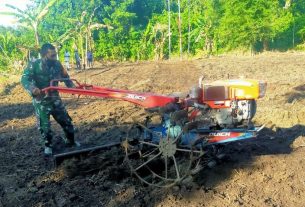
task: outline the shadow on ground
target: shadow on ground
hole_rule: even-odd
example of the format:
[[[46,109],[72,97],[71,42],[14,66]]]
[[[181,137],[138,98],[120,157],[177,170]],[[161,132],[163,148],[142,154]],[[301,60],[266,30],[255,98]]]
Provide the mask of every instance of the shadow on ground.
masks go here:
[[[287,102],[290,103],[294,103],[292,102],[300,100],[305,99],[305,84],[292,88],[295,90],[292,92],[288,92],[290,93],[285,94]]]
[[[0,163],[2,167],[0,171],[0,187],[1,203],[5,206],[23,206],[25,202],[30,206],[41,204],[45,206],[57,206],[63,204],[67,206],[84,206],[88,205],[93,206],[155,206],[171,195],[183,194],[183,190],[176,192],[170,189],[156,189],[145,186],[136,179],[130,175],[130,171],[124,160],[124,151],[118,146],[77,160],[73,159],[69,160],[63,165],[56,169],[52,168],[51,160],[44,160],[41,155],[42,147],[39,143],[39,134],[35,126],[1,134],[0,139]],[[224,152],[229,156],[211,169],[206,168],[194,176],[194,183],[207,192],[211,191],[221,183],[230,178],[235,171],[241,168],[253,168],[252,164],[257,156],[288,154],[293,151],[292,145],[297,137],[305,135],[305,125],[296,125],[290,128],[264,128],[256,139],[231,143],[224,146]],[[126,131],[130,123],[125,123],[107,122],[93,122],[78,126],[77,137],[85,146],[94,146],[122,140],[126,137]],[[32,115],[33,111],[31,104],[21,105],[8,106],[11,110],[17,113],[9,114],[1,113],[1,120],[20,119]],[[58,151],[67,151],[58,135],[54,140]],[[21,115],[17,108],[27,109]],[[1,111],[6,108],[0,105]]]

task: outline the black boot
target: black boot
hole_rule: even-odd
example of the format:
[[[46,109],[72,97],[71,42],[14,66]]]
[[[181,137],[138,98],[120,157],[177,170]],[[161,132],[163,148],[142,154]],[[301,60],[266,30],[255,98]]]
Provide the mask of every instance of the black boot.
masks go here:
[[[75,141],[74,136],[74,131],[72,132],[66,132],[65,135],[65,142],[67,147],[80,147],[81,145],[79,142]]]

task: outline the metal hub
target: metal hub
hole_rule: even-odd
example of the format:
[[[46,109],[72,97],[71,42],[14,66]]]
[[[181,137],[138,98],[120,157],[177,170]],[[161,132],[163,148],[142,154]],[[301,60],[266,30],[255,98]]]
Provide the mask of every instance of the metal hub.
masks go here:
[[[176,154],[177,149],[176,144],[175,145],[174,140],[170,139],[161,139],[159,143],[159,150],[162,154],[163,157],[170,157],[174,156],[175,152]]]

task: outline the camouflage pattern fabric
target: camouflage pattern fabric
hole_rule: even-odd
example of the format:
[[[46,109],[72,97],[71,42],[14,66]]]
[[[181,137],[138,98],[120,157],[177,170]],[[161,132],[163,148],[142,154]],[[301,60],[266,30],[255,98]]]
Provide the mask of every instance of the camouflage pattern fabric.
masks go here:
[[[65,134],[65,138],[70,142],[74,142],[74,129],[71,118],[67,112],[61,100],[57,91],[53,91],[48,94],[42,94],[36,97],[32,95],[33,89],[37,88],[42,89],[50,86],[50,81],[56,79],[66,79],[64,82],[67,87],[74,87],[74,85],[66,71],[58,60],[53,66],[49,66],[42,60],[40,59],[30,64],[25,69],[21,79],[21,83],[28,93],[32,96],[33,100],[32,102],[34,107],[37,120],[37,124],[43,140],[45,146],[51,146],[52,140],[52,134],[50,122],[50,114],[60,124],[63,129]],[[53,85],[57,86],[58,82]]]
[[[33,103],[37,120],[37,125],[40,132],[42,136],[42,139],[46,147],[47,146],[51,146],[52,142],[52,134],[50,122],[50,116],[51,114],[56,121],[56,122],[60,124],[64,131],[66,140],[72,142],[74,141],[74,129],[71,118],[67,112],[61,100],[59,99],[55,101],[50,101],[46,100],[40,101],[36,101],[34,98]]]

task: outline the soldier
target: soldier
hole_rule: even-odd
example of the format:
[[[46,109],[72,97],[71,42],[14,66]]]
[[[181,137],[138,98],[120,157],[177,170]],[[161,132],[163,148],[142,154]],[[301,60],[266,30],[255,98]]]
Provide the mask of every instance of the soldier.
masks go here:
[[[53,134],[51,130],[50,121],[50,115],[52,115],[56,121],[60,124],[64,131],[66,146],[75,146],[79,148],[80,144],[74,140],[74,127],[72,123],[72,120],[67,112],[57,91],[53,91],[46,95],[40,90],[49,86],[50,86],[50,81],[54,79],[66,79],[64,82],[67,87],[75,87],[72,81],[71,81],[67,72],[62,65],[57,59],[57,55],[54,46],[48,43],[45,43],[40,50],[41,58],[34,62],[30,62],[24,71],[21,80],[23,86],[33,99],[32,101],[37,119],[38,126],[44,145],[44,154],[48,156],[52,154],[52,138]]]

